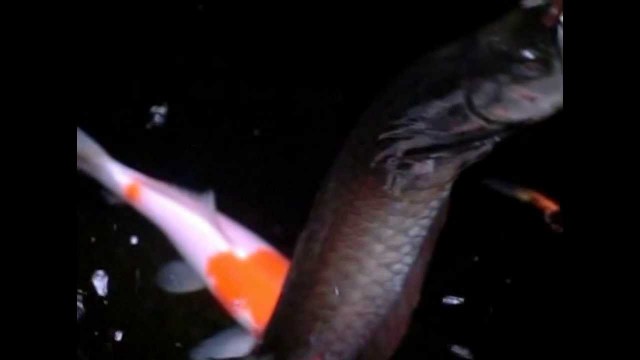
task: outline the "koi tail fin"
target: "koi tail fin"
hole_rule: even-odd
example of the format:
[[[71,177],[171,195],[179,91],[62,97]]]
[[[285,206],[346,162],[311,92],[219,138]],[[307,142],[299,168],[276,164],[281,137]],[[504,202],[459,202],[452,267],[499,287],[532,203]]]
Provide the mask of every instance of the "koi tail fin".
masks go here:
[[[102,146],[81,129],[77,127],[77,169],[90,177],[95,179],[104,186],[117,193],[117,185],[112,173],[109,169],[108,164],[115,162]]]
[[[107,152],[93,139],[81,129],[77,127],[77,168],[90,174],[94,171],[97,163],[101,160],[110,158]]]

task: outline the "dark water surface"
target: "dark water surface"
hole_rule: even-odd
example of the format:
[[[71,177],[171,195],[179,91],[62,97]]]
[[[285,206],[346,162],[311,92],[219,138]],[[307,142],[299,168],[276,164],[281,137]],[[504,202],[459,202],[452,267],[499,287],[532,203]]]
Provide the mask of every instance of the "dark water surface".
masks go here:
[[[89,77],[79,125],[101,143],[116,159],[151,176],[194,190],[214,189],[219,208],[265,237],[289,256],[306,219],[313,197],[351,126],[390,78],[421,54],[484,22],[482,17],[474,24],[453,18],[446,29],[436,23],[437,14],[426,15],[425,26],[405,28],[412,37],[399,30],[385,37],[382,29],[337,42],[330,36],[304,40],[286,39],[270,43],[255,39],[240,51],[214,44],[222,35],[198,31],[208,23],[208,8],[195,5],[175,10],[193,21],[187,41],[158,39],[125,46],[105,45],[104,51],[89,56],[97,71]],[[532,326],[551,326],[541,310],[553,304],[552,277],[540,269],[555,263],[555,250],[563,237],[550,231],[538,211],[484,188],[479,182],[488,175],[535,188],[563,203],[562,173],[565,121],[561,115],[499,146],[493,155],[467,171],[454,188],[451,213],[426,280],[422,302],[397,358],[457,359],[450,349],[453,344],[468,347],[476,359],[515,358],[546,345],[544,335],[530,336]],[[178,296],[166,294],[157,289],[152,280],[160,264],[179,257],[164,236],[141,216],[127,207],[107,205],[97,184],[83,176],[77,176],[78,265],[77,288],[83,290],[86,313],[77,326],[78,359],[185,359],[190,346],[233,323],[207,292]],[[91,284],[91,275],[100,268],[109,274],[109,292],[106,298],[98,297]],[[148,129],[150,106],[168,103],[169,113],[165,125]],[[442,297],[449,295],[465,298],[464,305],[443,306]],[[415,42],[417,28],[425,32],[420,43]],[[500,12],[487,12],[484,23]],[[136,246],[129,243],[133,234],[140,240]],[[114,340],[115,331],[122,331],[121,341]]]

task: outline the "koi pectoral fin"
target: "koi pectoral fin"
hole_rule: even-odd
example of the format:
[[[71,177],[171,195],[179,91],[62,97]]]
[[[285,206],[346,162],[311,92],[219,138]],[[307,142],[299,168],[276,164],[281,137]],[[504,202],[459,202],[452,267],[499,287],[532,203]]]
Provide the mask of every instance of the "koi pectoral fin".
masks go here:
[[[114,206],[123,206],[128,204],[126,202],[123,198],[105,190],[104,189],[101,193],[103,197],[107,204]]]
[[[190,360],[228,359],[239,358],[249,355],[257,343],[257,339],[250,333],[240,326],[235,326],[217,333],[211,337],[204,340],[191,350],[189,356]]]
[[[202,290],[206,288],[206,284],[190,265],[183,261],[174,260],[161,267],[156,276],[156,285],[166,292],[180,294],[189,293]]]

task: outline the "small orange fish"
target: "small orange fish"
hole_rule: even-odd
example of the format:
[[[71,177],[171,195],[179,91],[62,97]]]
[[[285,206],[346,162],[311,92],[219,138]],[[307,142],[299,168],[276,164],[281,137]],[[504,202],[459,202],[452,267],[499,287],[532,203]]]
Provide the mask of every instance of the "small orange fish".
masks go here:
[[[500,180],[490,179],[483,182],[494,190],[506,195],[517,199],[522,202],[531,204],[543,212],[545,220],[554,231],[559,232],[563,232],[563,228],[560,217],[561,213],[559,204],[554,200],[543,194],[535,190],[508,183]]]

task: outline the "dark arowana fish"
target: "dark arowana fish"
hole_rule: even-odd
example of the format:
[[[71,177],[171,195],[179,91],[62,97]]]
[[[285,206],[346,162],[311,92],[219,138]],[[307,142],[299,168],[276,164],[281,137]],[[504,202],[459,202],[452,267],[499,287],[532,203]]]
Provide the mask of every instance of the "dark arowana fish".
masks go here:
[[[388,359],[394,352],[405,333],[418,299],[424,276],[447,211],[447,205],[452,185],[462,170],[486,156],[501,139],[523,126],[547,119],[563,108],[562,54],[558,41],[557,24],[548,24],[548,5],[519,8],[476,34],[427,56],[407,72],[366,112],[348,140],[317,198],[306,227],[300,237],[281,297],[261,343],[249,358],[288,360]]]

